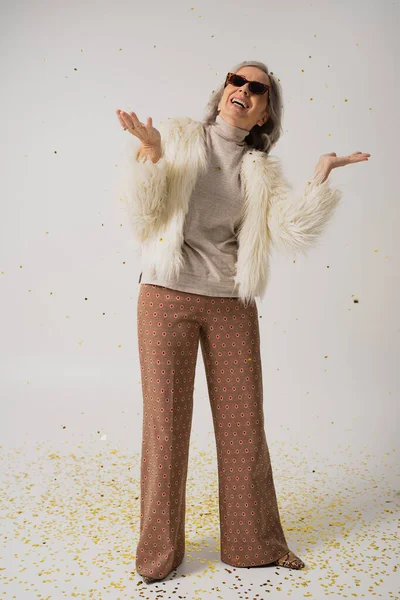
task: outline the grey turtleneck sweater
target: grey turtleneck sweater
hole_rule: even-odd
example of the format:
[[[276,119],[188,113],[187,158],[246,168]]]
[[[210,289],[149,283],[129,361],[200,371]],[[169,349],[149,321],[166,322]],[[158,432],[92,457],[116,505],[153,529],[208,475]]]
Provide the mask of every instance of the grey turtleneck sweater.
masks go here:
[[[244,196],[240,176],[240,166],[246,147],[244,140],[248,136],[248,131],[229,124],[217,115],[215,123],[206,127],[205,138],[209,161],[207,170],[199,176],[192,193],[184,225],[184,241],[182,249],[184,261],[178,278],[166,281],[156,277],[144,269],[139,281],[167,287],[177,290],[212,296],[238,297],[234,284],[235,266],[237,258],[237,229]]]

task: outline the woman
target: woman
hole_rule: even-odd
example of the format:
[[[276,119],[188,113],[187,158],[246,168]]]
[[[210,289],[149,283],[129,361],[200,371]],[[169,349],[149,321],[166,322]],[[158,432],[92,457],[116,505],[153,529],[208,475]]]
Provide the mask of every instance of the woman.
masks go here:
[[[135,240],[140,244],[143,268],[138,303],[138,338],[143,390],[143,427],[141,469],[141,521],[135,568],[147,583],[164,578],[182,562],[185,549],[185,495],[193,401],[194,378],[199,341],[205,366],[217,448],[222,562],[235,566],[276,565],[299,569],[306,564],[289,549],[282,529],[264,426],[262,373],[256,295],[263,297],[268,280],[271,247],[302,253],[315,244],[343,194],[329,185],[328,177],[332,168],[366,160],[371,155],[358,152],[344,158],[332,153],[322,155],[302,194],[296,199],[283,174],[280,161],[269,154],[281,134],[282,96],[279,82],[262,62],[245,62],[236,66],[210,100],[204,123],[187,118],[173,119],[155,129],[149,116],[145,126],[133,112],[116,111],[121,125],[142,143],[132,150],[123,171],[121,191]]]

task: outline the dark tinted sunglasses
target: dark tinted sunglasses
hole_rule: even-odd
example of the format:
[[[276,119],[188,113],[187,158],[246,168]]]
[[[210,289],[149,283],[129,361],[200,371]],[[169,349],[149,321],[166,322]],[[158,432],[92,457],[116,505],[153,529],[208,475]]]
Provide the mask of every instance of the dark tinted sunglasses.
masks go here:
[[[249,83],[249,89],[252,93],[257,94],[263,94],[267,92],[270,88],[270,86],[266,84],[260,82],[254,81],[249,81],[244,77],[240,75],[233,73],[228,73],[226,79],[224,87],[226,87],[229,83],[237,87],[241,87],[247,83]]]

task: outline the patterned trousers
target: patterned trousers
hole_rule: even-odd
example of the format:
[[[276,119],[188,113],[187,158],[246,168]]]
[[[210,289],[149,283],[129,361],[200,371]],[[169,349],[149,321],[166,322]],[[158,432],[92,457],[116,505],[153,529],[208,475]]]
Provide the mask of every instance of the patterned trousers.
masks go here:
[[[221,561],[232,566],[243,567],[270,564],[289,551],[281,525],[269,453],[264,429],[263,392],[258,313],[255,300],[245,306],[239,298],[215,297],[179,291],[152,284],[140,284],[137,309],[138,341],[141,371],[143,408],[141,463],[140,534],[136,550],[136,569],[138,574],[161,579],[181,563],[185,552],[185,516],[186,486],[193,403],[194,382],[199,340],[205,368],[217,450]]]

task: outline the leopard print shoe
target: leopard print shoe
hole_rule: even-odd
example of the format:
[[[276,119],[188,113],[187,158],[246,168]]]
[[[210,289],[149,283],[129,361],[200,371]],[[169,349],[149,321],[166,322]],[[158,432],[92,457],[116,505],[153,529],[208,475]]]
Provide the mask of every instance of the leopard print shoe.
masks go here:
[[[295,569],[301,569],[305,567],[305,563],[290,550],[288,553],[281,557],[276,561],[271,564],[275,565]]]
[[[158,580],[149,576],[144,576],[143,574],[142,578],[144,582],[148,584],[148,583],[152,583],[153,582]]]

